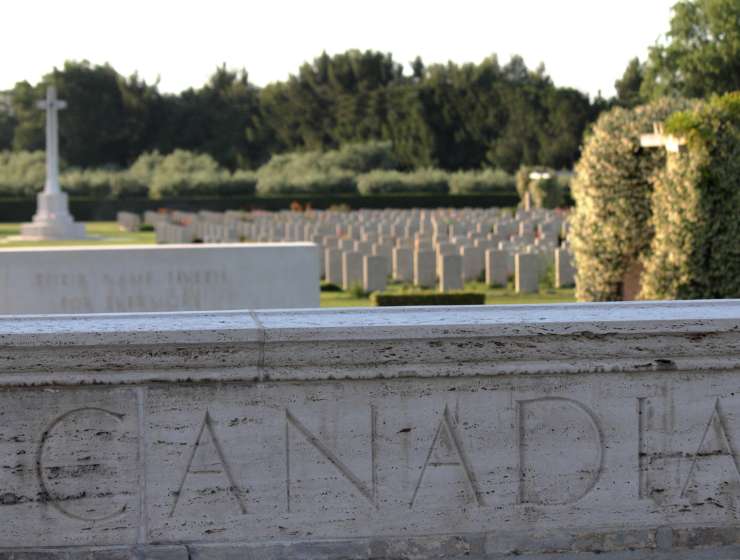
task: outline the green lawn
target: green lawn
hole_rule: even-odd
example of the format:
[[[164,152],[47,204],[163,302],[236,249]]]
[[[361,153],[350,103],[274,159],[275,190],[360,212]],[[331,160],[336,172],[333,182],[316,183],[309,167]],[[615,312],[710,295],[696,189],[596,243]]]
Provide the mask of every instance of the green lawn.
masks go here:
[[[554,289],[542,287],[538,294],[519,294],[515,293],[511,284],[505,288],[491,288],[482,283],[471,283],[466,284],[466,291],[482,292],[486,293],[486,304],[533,304],[575,302],[574,289]],[[321,292],[321,307],[351,307],[372,306],[368,297],[356,297],[351,292]],[[418,291],[410,285],[389,284],[386,291],[397,293],[409,290]]]
[[[63,241],[6,241],[3,237],[19,235],[20,231],[20,223],[0,223],[0,248],[7,247],[63,246],[86,245],[142,244],[155,244],[155,237],[154,232],[135,232],[135,233],[120,231],[116,222],[86,222],[87,233],[92,239],[85,240]]]

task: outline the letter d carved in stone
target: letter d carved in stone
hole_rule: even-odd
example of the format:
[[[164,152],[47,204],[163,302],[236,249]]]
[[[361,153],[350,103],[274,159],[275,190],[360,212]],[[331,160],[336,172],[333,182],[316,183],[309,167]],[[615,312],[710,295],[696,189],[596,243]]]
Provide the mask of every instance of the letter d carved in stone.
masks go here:
[[[558,397],[547,397],[517,402],[519,462],[519,502],[523,504],[564,505],[573,503],[581,499],[591,491],[597,482],[602,471],[603,445],[601,434],[596,418],[585,406],[575,400]]]

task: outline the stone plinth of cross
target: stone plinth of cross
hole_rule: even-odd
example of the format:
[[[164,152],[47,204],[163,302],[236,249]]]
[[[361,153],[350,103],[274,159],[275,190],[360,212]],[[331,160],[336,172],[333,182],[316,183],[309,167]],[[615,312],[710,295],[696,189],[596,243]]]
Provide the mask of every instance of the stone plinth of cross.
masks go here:
[[[65,101],[57,99],[56,88],[53,86],[48,86],[45,100],[37,102],[37,107],[46,111],[46,180],[44,190],[45,193],[56,194],[61,192],[59,181],[59,159],[58,136],[58,111],[66,108],[67,105]]]

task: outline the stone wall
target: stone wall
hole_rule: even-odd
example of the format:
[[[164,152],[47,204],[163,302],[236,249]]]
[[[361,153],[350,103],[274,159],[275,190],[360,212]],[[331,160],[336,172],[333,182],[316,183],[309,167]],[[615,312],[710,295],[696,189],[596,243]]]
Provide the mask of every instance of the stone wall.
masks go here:
[[[0,318],[0,558],[156,558],[160,559],[521,557],[584,552],[603,558],[725,558],[738,553],[737,500],[740,493],[740,301],[631,303],[576,305],[237,312]]]

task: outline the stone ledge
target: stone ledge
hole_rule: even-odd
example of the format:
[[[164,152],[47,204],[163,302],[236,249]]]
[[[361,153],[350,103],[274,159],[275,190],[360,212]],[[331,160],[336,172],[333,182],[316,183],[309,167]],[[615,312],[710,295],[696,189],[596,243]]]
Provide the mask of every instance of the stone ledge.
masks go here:
[[[717,544],[711,536],[713,529],[690,529],[694,539],[704,540],[709,544],[686,549],[655,545],[655,529],[630,532],[615,532],[597,537],[606,545],[620,542],[624,548],[620,550],[607,550],[596,547],[589,551],[583,550],[587,541],[567,546],[560,536],[554,535],[540,542],[530,540],[526,549],[490,550],[488,544],[499,538],[493,534],[428,536],[409,539],[360,539],[291,543],[236,543],[216,544],[194,543],[179,545],[142,545],[107,547],[35,548],[0,549],[0,560],[294,560],[299,559],[322,560],[444,560],[509,560],[513,559],[530,560],[737,560],[740,556],[740,544]],[[740,535],[736,530],[733,541]],[[642,542],[646,536],[650,542]]]
[[[152,381],[208,381],[213,375],[202,370],[226,369],[228,380],[302,380],[555,373],[725,370],[740,367],[740,300],[716,301],[441,308],[269,311],[198,312],[64,316],[0,317],[0,385],[21,383],[13,373],[22,371],[26,384],[108,383],[144,383]]]

